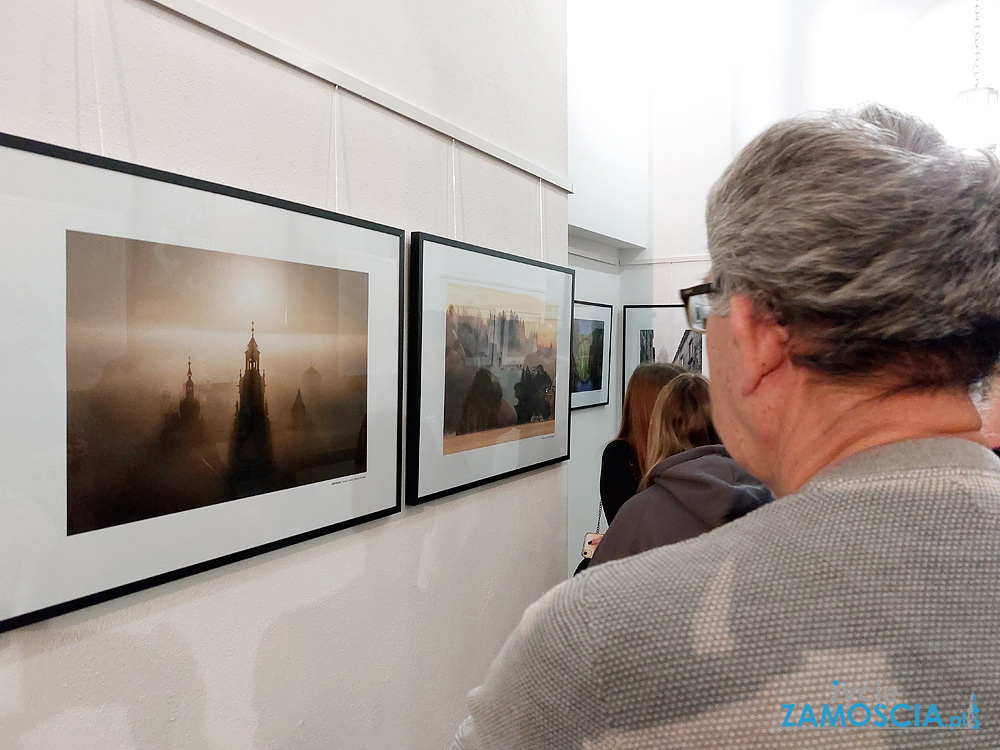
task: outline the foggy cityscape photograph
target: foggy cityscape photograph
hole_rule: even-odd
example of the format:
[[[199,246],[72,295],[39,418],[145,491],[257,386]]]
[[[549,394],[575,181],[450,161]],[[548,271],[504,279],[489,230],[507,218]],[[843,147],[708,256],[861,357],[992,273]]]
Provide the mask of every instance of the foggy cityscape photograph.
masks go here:
[[[367,463],[368,278],[367,273],[70,231],[66,241],[67,510],[67,533],[75,534],[365,472]]]

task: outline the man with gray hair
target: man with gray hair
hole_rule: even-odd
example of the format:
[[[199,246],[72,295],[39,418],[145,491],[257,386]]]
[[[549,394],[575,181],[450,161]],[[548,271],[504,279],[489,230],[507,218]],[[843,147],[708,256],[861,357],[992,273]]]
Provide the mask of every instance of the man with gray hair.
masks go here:
[[[994,153],[954,150],[929,125],[875,104],[854,113],[830,112],[777,123],[745,148],[713,188],[706,211],[713,280],[681,292],[693,329],[706,331],[716,427],[733,457],[774,491],[776,501],[704,536],[597,567],[553,589],[530,608],[469,700],[471,714],[459,729],[456,749],[568,748],[1000,748],[1000,462],[983,444],[972,392],[994,373],[1000,359],[1000,166]]]

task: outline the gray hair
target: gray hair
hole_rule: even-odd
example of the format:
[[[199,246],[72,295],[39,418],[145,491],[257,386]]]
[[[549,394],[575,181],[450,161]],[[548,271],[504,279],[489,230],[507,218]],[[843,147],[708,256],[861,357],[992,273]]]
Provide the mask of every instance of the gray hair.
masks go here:
[[[743,294],[793,333],[793,361],[829,377],[850,378],[878,373],[892,375],[901,387],[968,387],[988,377],[1000,358],[1000,163],[991,151],[964,151],[948,146],[933,126],[874,103],[854,112],[834,111],[797,117],[774,125],[745,147],[710,191],[707,209],[708,240],[714,275],[721,287],[712,309],[725,314],[732,294]]]

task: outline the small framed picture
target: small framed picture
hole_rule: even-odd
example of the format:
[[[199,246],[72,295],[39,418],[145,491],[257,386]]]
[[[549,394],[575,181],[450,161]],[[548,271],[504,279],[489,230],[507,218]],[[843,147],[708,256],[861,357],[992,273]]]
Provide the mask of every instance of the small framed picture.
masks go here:
[[[570,353],[574,278],[573,270],[417,232],[411,242],[409,385],[407,428],[407,504],[417,504],[569,458]]]
[[[641,364],[661,362],[678,364],[692,372],[707,374],[703,346],[703,335],[690,330],[684,306],[677,305],[626,305],[623,309],[623,366],[622,399],[632,373]]]
[[[612,336],[613,306],[607,304],[576,301],[574,307],[571,342],[570,382],[571,408],[577,409],[608,404],[610,395],[610,363]]]

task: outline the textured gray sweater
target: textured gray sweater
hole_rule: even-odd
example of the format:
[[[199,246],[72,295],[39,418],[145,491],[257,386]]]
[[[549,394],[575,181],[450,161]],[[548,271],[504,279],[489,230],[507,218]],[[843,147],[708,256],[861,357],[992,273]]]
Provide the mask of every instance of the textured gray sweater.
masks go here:
[[[454,747],[462,750],[708,748],[1000,748],[1000,459],[978,444],[955,439],[938,438],[892,444],[863,452],[818,475],[801,490],[705,535],[597,567],[556,587],[530,607],[492,665],[485,683],[469,695],[470,714],[459,730]]]

